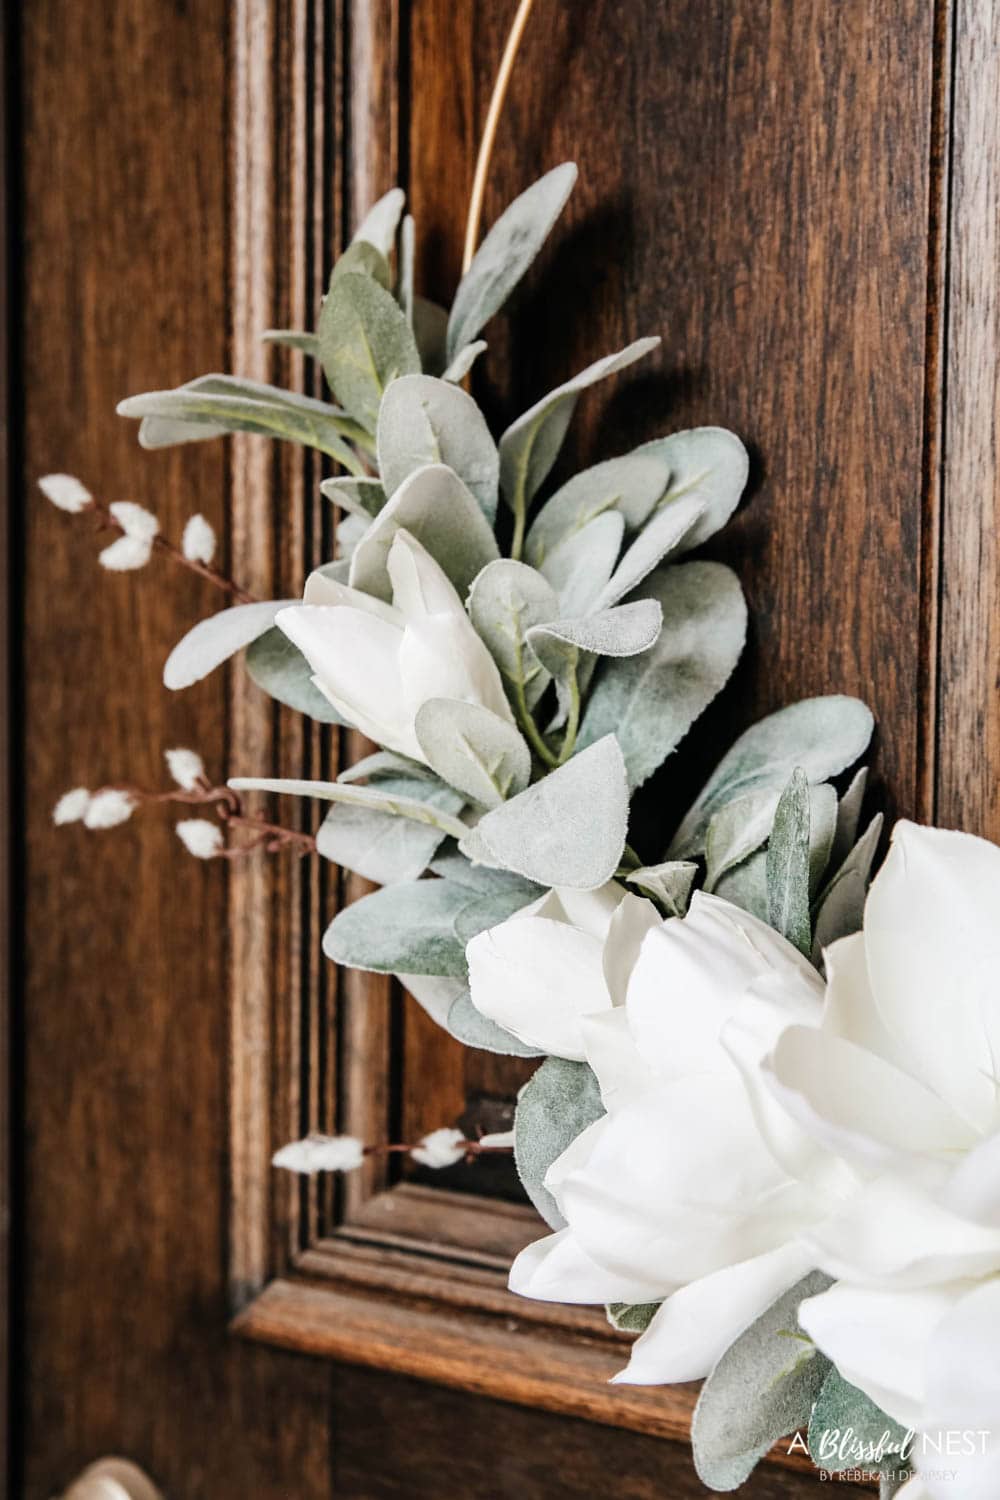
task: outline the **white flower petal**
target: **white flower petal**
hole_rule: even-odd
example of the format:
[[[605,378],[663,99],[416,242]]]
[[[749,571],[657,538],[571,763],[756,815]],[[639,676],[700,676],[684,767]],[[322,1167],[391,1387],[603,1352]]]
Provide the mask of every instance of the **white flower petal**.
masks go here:
[[[79,479],[71,475],[56,473],[41,477],[38,481],[39,487],[45,497],[53,504],[59,508],[70,513],[78,513],[92,505],[93,497]]]
[[[648,1327],[633,1346],[628,1366],[614,1377],[615,1383],[646,1385],[682,1382],[705,1378],[735,1339],[778,1297],[812,1268],[802,1246],[792,1243],[696,1279],[667,1298]]]
[[[1000,1280],[993,1278],[963,1295],[931,1333],[926,1356],[927,1385],[924,1417],[917,1445],[918,1467],[925,1470],[958,1469],[958,1477],[948,1482],[927,1480],[932,1496],[948,1494],[956,1500],[995,1500],[1000,1491],[1000,1361],[997,1356],[997,1332],[1000,1327]],[[974,1434],[956,1455],[954,1437],[949,1450],[948,1434]]]
[[[579,1023],[587,1060],[597,1078],[605,1108],[612,1111],[619,1103],[635,1097],[636,1093],[652,1084],[655,1077],[637,1047],[623,1006],[584,1016]]]
[[[1000,848],[973,836],[897,823],[889,856],[873,884],[866,905],[864,929],[868,971],[879,1011],[887,1028],[905,1049],[920,1077],[976,1128],[990,1129],[997,1110],[997,1076],[1000,1071],[1000,924],[997,920],[997,894],[1000,889]]]
[[[514,721],[496,664],[468,618],[464,613],[429,615],[407,621],[399,649],[399,668],[407,711],[413,719],[424,702],[431,698],[447,698],[481,704],[509,722]]]
[[[386,566],[392,586],[394,605],[409,622],[431,614],[447,614],[465,616],[463,603],[452,583],[437,562],[409,531],[401,527],[395,534],[389,549]]]
[[[967,1284],[961,1283],[926,1289],[892,1292],[839,1284],[819,1296],[805,1300],[799,1308],[799,1325],[836,1366],[846,1380],[865,1392],[876,1404],[905,1427],[919,1429],[923,1415],[926,1389],[926,1352],[934,1330],[963,1294]]]
[[[566,1228],[531,1244],[517,1256],[510,1271],[509,1286],[517,1294],[540,1300],[580,1304],[592,1304],[604,1302],[646,1302],[664,1296],[662,1282],[649,1284],[641,1280],[615,1275],[591,1261],[574,1237],[570,1229]]]
[[[878,1010],[869,981],[864,934],[860,932],[839,940],[823,951],[824,963],[827,977],[827,989],[822,1025],[824,1033],[850,1041],[899,1066],[905,1066],[906,1059],[894,1037],[886,1030]]]
[[[629,981],[646,935],[663,924],[655,904],[647,899],[628,892],[621,897],[610,923],[604,949],[603,964],[605,980],[613,1005],[624,1006]]]

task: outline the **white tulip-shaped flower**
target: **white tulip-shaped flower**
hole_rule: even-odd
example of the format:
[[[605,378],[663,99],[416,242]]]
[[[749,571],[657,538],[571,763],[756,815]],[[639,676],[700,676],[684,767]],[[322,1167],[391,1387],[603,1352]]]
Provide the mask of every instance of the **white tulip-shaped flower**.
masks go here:
[[[661,923],[654,904],[627,891],[614,880],[595,890],[554,889],[507,920],[472,939],[466,947],[472,1002],[481,1013],[500,1024],[525,1043],[549,1054],[581,1061],[587,1053],[581,1018],[623,1003],[627,982],[646,933]]]
[[[394,536],[386,562],[393,592],[392,605],[316,573],[307,584],[303,604],[278,611],[276,623],[307,659],[314,672],[313,682],[343,718],[382,746],[424,761],[413,723],[420,708],[428,699],[445,698],[480,704],[509,721],[513,720],[496,665],[474,628],[457,592],[439,565],[411,534],[401,528]]]
[[[917,1430],[915,1457],[922,1476],[912,1492],[955,1500],[995,1500],[1000,1493],[1000,850],[982,839],[898,823],[890,853],[867,898],[863,932],[835,943],[826,955],[829,983],[822,1028],[791,1026],[780,1036],[763,1071],[772,1094],[816,1142],[851,1165],[858,1183],[837,1211],[806,1238],[815,1262],[839,1283],[802,1306],[801,1325],[848,1379],[904,1426]],[[957,1468],[960,1482],[934,1477]]]
[[[819,976],[791,945],[760,921],[718,898],[696,893],[688,917],[658,922],[645,936],[622,1004],[579,1020],[586,1058],[596,1073],[607,1114],[583,1132],[551,1167],[545,1179],[567,1226],[524,1250],[511,1269],[511,1289],[540,1299],[582,1303],[663,1301],[618,1379],[639,1384],[682,1381],[704,1377],[728,1345],[765,1307],[809,1270],[812,1262],[797,1237],[825,1211],[831,1184],[827,1157],[791,1123],[780,1133],[779,1154],[768,1148],[758,1125],[759,1106],[743,1081],[790,1020],[819,1025],[823,987]],[[730,1046],[729,1032],[745,1011],[749,1019]],[[786,1154],[796,1166],[796,1175],[781,1163]]]

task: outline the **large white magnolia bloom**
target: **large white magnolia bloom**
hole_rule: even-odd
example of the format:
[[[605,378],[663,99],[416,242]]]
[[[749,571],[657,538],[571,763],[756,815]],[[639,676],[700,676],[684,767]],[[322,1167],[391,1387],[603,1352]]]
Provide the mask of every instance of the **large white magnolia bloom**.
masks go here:
[[[436,698],[456,699],[482,705],[509,721],[513,720],[496,664],[474,628],[458,594],[440,566],[410,533],[400,528],[391,543],[387,563],[393,598],[392,605],[317,573],[307,582],[303,605],[290,607],[277,613],[275,622],[304,655],[315,673],[313,681],[342,717],[382,746],[425,761],[413,727],[416,714],[425,701]]]
[[[995,1500],[1000,1494],[1000,850],[982,839],[898,823],[890,853],[867,898],[863,933],[836,942],[826,955],[829,983],[822,1028],[791,1026],[782,1034],[764,1071],[774,1095],[815,1141],[851,1165],[859,1181],[837,1212],[807,1236],[814,1260],[839,1283],[802,1306],[801,1325],[844,1375],[900,1423],[919,1432],[915,1455],[921,1475],[912,1492],[949,1500]],[[960,1480],[939,1477],[957,1468]]]
[[[607,1114],[580,1135],[549,1170],[546,1179],[567,1227],[528,1247],[513,1264],[510,1287],[525,1295],[553,1301],[643,1303],[665,1299],[617,1379],[641,1385],[703,1378],[737,1335],[813,1264],[799,1237],[824,1211],[831,1181],[826,1158],[790,1121],[780,1133],[778,1156],[765,1143],[755,1116],[774,1101],[755,1102],[743,1081],[790,1021],[819,1025],[823,984],[809,964],[771,928],[721,899],[698,893],[686,918],[658,922],[647,932],[621,1004],[607,1006],[577,1021],[587,1059],[597,1076]],[[554,993],[534,992],[531,1003],[553,1012],[565,999],[554,984]],[[476,961],[469,953],[475,995]],[[795,1174],[781,1161],[791,1156]]]

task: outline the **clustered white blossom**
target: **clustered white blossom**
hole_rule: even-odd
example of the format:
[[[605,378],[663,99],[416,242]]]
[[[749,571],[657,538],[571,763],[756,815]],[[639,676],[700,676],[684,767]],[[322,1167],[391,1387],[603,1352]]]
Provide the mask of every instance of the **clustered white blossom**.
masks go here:
[[[190,854],[197,858],[206,860],[216,857],[224,846],[224,836],[219,825],[206,819],[196,818],[182,820],[176,824],[176,833]]]
[[[207,782],[205,767],[202,758],[196,751],[185,748],[173,748],[165,751],[164,755],[169,772],[177,784],[185,791],[194,791]]]
[[[205,517],[199,513],[189,518],[182,533],[181,550],[186,560],[206,565],[212,564],[216,549],[216,538],[214,530]]]

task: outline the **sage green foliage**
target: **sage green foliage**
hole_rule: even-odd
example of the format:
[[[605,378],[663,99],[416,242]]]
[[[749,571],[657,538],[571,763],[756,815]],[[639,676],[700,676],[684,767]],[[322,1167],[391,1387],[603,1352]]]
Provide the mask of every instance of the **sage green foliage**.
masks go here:
[[[411,327],[391,293],[368,274],[353,271],[334,277],[321,311],[318,332],[320,358],[329,383],[348,411],[368,434],[375,431],[382,397],[390,383],[398,377],[420,372],[421,360]]]
[[[349,783],[289,778],[244,778],[231,778],[229,784],[234,790],[265,791],[311,798],[365,808],[431,826],[453,837],[462,837],[465,826],[453,815],[430,805],[423,796],[410,794],[398,795],[378,785],[365,786]]]
[[[312,670],[307,660],[283,632],[273,626],[251,643],[246,653],[246,665],[250,676],[259,687],[277,701],[321,723],[342,724],[343,720],[331,703],[312,681]]]
[[[515,1112],[515,1161],[520,1179],[532,1203],[552,1229],[565,1228],[565,1222],[544,1182],[548,1169],[571,1143],[589,1126],[605,1114],[596,1076],[587,1063],[549,1056],[520,1091]]]
[[[698,873],[698,864],[687,861],[669,861],[652,866],[642,866],[624,874],[624,882],[656,902],[667,916],[685,916],[694,882]]]
[[[324,481],[320,485],[321,493],[334,504],[352,515],[369,520],[374,519],[386,505],[387,496],[380,481],[364,478],[338,476]]]
[[[899,1456],[907,1438],[907,1431],[874,1404],[867,1395],[847,1382],[835,1367],[830,1366],[822,1385],[808,1424],[808,1446],[815,1465],[831,1473],[860,1468],[888,1473],[906,1467],[906,1461]],[[823,1443],[825,1435],[829,1444],[836,1443],[836,1435],[851,1434],[851,1443],[860,1443],[873,1457],[860,1460],[854,1456],[841,1457],[837,1451],[824,1451]],[[895,1451],[884,1453],[878,1460],[875,1455],[882,1444]]]
[[[720,1358],[703,1386],[693,1417],[691,1432],[694,1463],[701,1481],[714,1491],[730,1492],[744,1483],[760,1459],[777,1440],[806,1424],[831,1364],[798,1331],[797,1310],[802,1300],[826,1290],[831,1280],[820,1272],[812,1272],[775,1300]]]
[[[768,913],[770,924],[801,952],[808,955],[812,939],[809,906],[810,814],[809,784],[804,771],[797,767],[778,802],[768,845],[767,860]]]
[[[391,813],[379,807],[339,805],[332,808],[317,833],[317,852],[329,861],[384,886],[417,880],[430,864],[446,836],[442,828]],[[375,790],[387,796],[425,803],[428,807],[449,814],[459,814],[465,802],[461,794],[432,776],[411,773],[404,769],[368,765],[367,774]]]
[[[430,699],[423,704],[416,717],[415,728],[420,746],[432,768],[447,782],[485,809],[499,807],[510,796],[524,790],[530,780],[531,760],[529,748],[515,726],[483,706],[450,699]]]
[[[657,1302],[639,1304],[617,1303],[606,1305],[606,1314],[611,1325],[619,1332],[644,1333],[662,1304]]]
[[[475,497],[488,522],[492,524],[498,508],[499,456],[485,419],[473,399],[456,385],[425,375],[412,375],[393,381],[382,402],[378,417],[377,448],[380,477],[386,493],[392,496],[407,477],[426,465],[443,464],[453,471]]]

